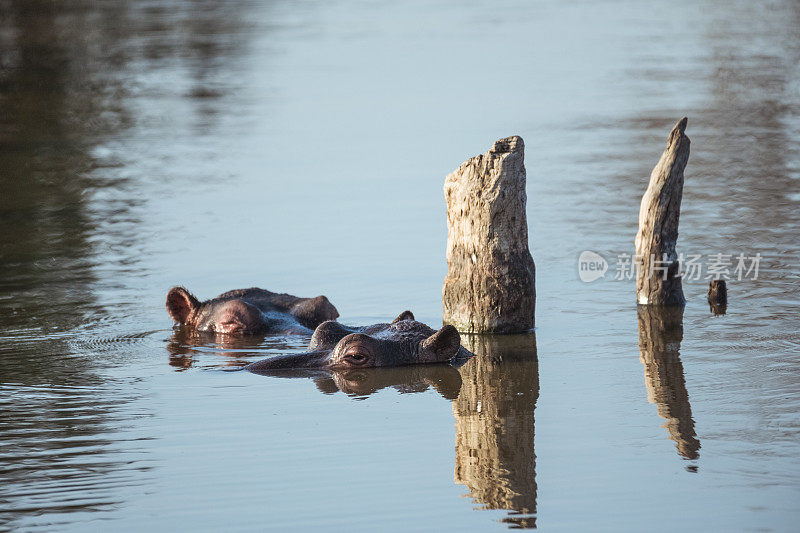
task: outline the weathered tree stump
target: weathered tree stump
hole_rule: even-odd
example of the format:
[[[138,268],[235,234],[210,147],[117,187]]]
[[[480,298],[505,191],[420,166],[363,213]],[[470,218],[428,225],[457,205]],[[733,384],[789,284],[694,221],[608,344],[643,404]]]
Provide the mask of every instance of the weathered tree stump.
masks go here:
[[[658,163],[651,173],[649,185],[641,201],[638,232],[635,238],[637,271],[636,293],[638,304],[677,306],[686,305],[682,289],[680,267],[676,247],[685,168],[690,153],[690,139],[684,134],[688,119],[684,117],[676,125],[670,133],[667,146]]]
[[[448,272],[443,287],[444,323],[454,325],[460,332],[481,333],[517,333],[533,329],[535,322],[535,266],[529,250],[526,214],[526,173],[524,163],[524,142],[518,135],[496,141],[488,153],[471,158],[446,177],[444,188],[447,207],[448,238],[447,251]]]
[[[726,313],[727,303],[727,289],[725,280],[720,279],[718,280],[712,280],[709,282],[708,297],[708,302],[710,307],[710,311],[715,315],[723,315]]]

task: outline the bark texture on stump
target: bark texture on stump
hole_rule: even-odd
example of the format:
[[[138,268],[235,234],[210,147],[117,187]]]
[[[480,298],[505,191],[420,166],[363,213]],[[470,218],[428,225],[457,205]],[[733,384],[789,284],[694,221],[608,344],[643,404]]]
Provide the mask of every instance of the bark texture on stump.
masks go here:
[[[681,306],[685,304],[680,275],[680,266],[676,249],[681,202],[684,179],[684,170],[688,160],[690,149],[690,139],[684,134],[688,119],[684,117],[676,125],[670,133],[667,146],[658,163],[651,173],[649,185],[642,199],[639,217],[639,228],[635,239],[636,249],[637,276],[636,291],[638,304]]]
[[[524,163],[524,143],[521,137],[513,136],[496,141],[488,153],[471,158],[446,177],[444,188],[447,207],[448,238],[447,251],[448,272],[443,287],[444,324],[453,324],[459,331],[475,333],[512,333],[528,331],[534,327],[535,296],[535,266],[529,250],[526,214],[526,173]]]

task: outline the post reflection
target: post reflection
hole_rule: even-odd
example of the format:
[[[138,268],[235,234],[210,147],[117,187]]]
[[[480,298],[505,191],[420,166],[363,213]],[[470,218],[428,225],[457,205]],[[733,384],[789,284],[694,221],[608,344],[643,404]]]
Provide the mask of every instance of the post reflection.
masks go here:
[[[534,428],[534,412],[539,393],[538,365],[535,335],[520,335],[490,336],[462,335],[462,344],[476,355],[459,369],[463,383],[458,397],[453,403],[456,433],[454,482],[467,487],[469,496],[484,509],[509,510],[508,516],[502,520],[513,528],[535,528],[537,488],[535,477]]]
[[[651,306],[638,306],[638,317],[640,360],[644,366],[644,370],[648,401],[655,404],[659,415],[666,421],[663,426],[669,433],[669,438],[675,441],[679,455],[687,459],[697,459],[699,455],[700,443],[696,436],[685,378],[679,352],[683,334],[683,307],[663,308]],[[697,466],[692,466],[688,470],[695,471]]]

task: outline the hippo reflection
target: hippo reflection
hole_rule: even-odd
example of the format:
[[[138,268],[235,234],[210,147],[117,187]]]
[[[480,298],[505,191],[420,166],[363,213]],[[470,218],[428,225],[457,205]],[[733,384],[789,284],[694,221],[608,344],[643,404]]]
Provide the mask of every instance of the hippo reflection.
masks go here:
[[[254,351],[261,353],[281,352],[285,353],[302,349],[307,341],[305,335],[257,334],[251,335],[223,335],[210,337],[185,328],[176,328],[167,342],[166,348],[169,355],[169,364],[179,371],[194,367],[210,369],[233,369],[240,370],[250,363]]]
[[[199,332],[229,335],[235,334],[284,333],[308,333],[323,322],[337,318],[340,314],[325,296],[318,296],[314,298],[301,298],[287,294],[274,293],[260,288],[237,289],[222,294],[213,299],[201,302],[183,287],[174,287],[169,292],[166,299],[166,306],[169,314],[175,322]]]
[[[405,311],[392,322],[361,327],[348,327],[333,321],[321,323],[315,330],[307,351],[303,353],[272,357],[249,365],[246,369],[256,373],[267,373],[282,369],[306,369],[323,368],[337,370],[357,368],[386,367],[435,363],[448,363],[460,358],[468,358],[470,354],[461,347],[460,336],[454,326],[446,325],[437,331],[416,320],[410,311]]]
[[[368,368],[347,368],[339,370],[327,369],[278,369],[262,371],[258,374],[281,378],[311,378],[319,391],[325,394],[333,394],[340,391],[350,396],[364,398],[383,389],[391,387],[403,394],[424,392],[431,388],[435,389],[444,399],[451,400],[457,399],[462,383],[462,378],[456,367],[449,365],[410,365],[398,367]]]

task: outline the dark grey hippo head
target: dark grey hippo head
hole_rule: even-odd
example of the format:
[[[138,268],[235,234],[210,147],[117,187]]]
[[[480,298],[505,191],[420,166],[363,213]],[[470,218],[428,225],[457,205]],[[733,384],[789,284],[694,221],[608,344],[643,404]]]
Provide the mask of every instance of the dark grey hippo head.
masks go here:
[[[166,299],[166,307],[173,320],[181,325],[199,332],[227,335],[272,333],[276,332],[299,333],[308,333],[323,322],[337,318],[340,314],[325,296],[318,296],[314,298],[301,298],[287,294],[273,293],[264,289],[254,288],[233,290],[222,294],[213,299],[202,302],[183,287],[174,287],[169,292]]]
[[[333,321],[321,323],[315,330],[307,351],[303,353],[278,356],[253,363],[245,368],[256,373],[268,374],[280,369],[328,369],[335,370],[400,366],[416,364],[447,363],[454,361],[460,353],[469,353],[461,347],[459,333],[452,325],[446,325],[437,331],[416,320],[411,312],[405,311],[392,322],[362,327],[348,327]]]

